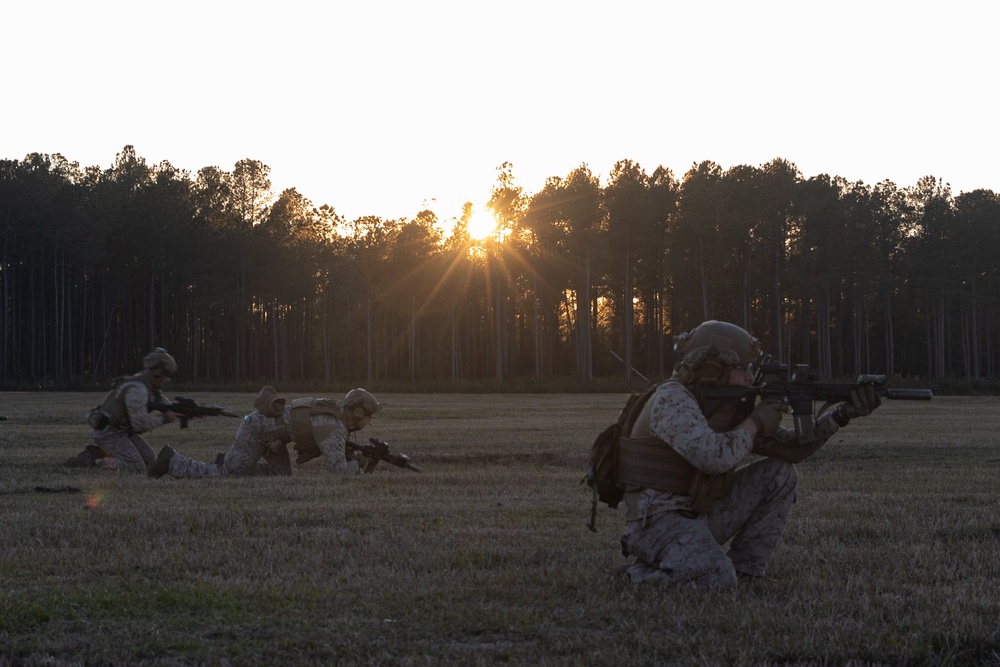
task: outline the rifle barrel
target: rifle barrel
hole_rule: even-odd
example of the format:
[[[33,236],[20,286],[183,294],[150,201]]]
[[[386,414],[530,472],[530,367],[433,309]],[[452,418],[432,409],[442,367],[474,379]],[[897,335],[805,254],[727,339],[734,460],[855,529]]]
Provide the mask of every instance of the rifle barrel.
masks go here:
[[[890,399],[909,400],[931,400],[932,396],[932,391],[927,389],[907,389],[891,388],[886,390],[886,397]]]

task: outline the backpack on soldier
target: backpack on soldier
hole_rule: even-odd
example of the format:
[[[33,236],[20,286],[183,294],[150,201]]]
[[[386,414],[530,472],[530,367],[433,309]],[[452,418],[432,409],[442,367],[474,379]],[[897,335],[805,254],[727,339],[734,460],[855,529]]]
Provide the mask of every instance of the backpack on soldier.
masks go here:
[[[654,384],[640,393],[632,393],[619,414],[617,420],[606,427],[595,439],[590,449],[587,474],[581,483],[586,483],[593,491],[593,495],[590,524],[586,524],[591,531],[596,532],[595,522],[598,502],[604,502],[610,509],[615,509],[624,497],[625,487],[618,482],[615,474],[617,462],[620,438],[630,434],[638,416],[658,385]]]

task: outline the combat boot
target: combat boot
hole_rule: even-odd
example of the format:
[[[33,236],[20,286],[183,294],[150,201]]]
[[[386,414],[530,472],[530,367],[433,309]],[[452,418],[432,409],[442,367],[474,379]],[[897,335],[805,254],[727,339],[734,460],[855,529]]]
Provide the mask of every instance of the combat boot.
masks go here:
[[[93,444],[86,445],[86,449],[94,460],[108,457],[107,451],[97,445]]]
[[[66,467],[72,467],[91,468],[95,467],[95,459],[89,450],[85,449],[77,455],[66,459],[63,465]]]
[[[153,478],[159,478],[169,472],[169,467],[170,461],[176,452],[170,445],[165,445],[161,450],[153,464],[149,467],[148,475]]]

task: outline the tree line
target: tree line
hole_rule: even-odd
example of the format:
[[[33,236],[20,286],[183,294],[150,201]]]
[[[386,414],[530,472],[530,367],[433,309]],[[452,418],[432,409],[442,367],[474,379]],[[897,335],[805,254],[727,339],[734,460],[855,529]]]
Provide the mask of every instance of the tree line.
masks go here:
[[[930,175],[905,188],[886,180],[873,186],[826,175],[804,178],[788,160],[724,169],[709,160],[692,166],[680,179],[663,166],[648,172],[630,159],[616,163],[604,184],[585,164],[529,194],[517,185],[511,164],[500,165],[489,205],[500,226],[483,241],[469,237],[470,203],[459,218],[442,221],[430,209],[398,221],[369,216],[345,221],[331,205],[316,206],[293,188],[274,196],[266,164],[243,159],[230,171],[208,166],[193,174],[164,162],[151,166],[127,145],[109,168],[82,167],[58,154],[30,154],[22,160],[0,160],[0,384],[10,387],[87,386],[134,370],[151,347],[164,346],[178,359],[185,381],[242,384],[262,380],[336,383],[510,381],[522,378],[664,378],[673,367],[672,336],[711,318],[732,321],[753,332],[776,357],[791,363],[809,363],[827,378],[873,373],[932,379],[990,380],[1000,371],[997,311],[1000,287],[1000,197],[988,189],[953,195],[949,185]]]

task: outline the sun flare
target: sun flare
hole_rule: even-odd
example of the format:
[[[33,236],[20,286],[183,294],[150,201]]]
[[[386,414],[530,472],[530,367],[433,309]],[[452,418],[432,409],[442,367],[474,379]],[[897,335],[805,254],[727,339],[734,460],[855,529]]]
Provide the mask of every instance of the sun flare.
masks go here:
[[[474,210],[468,222],[468,232],[471,239],[476,240],[482,240],[494,234],[497,230],[498,224],[496,219],[492,212],[487,208],[480,208]]]

